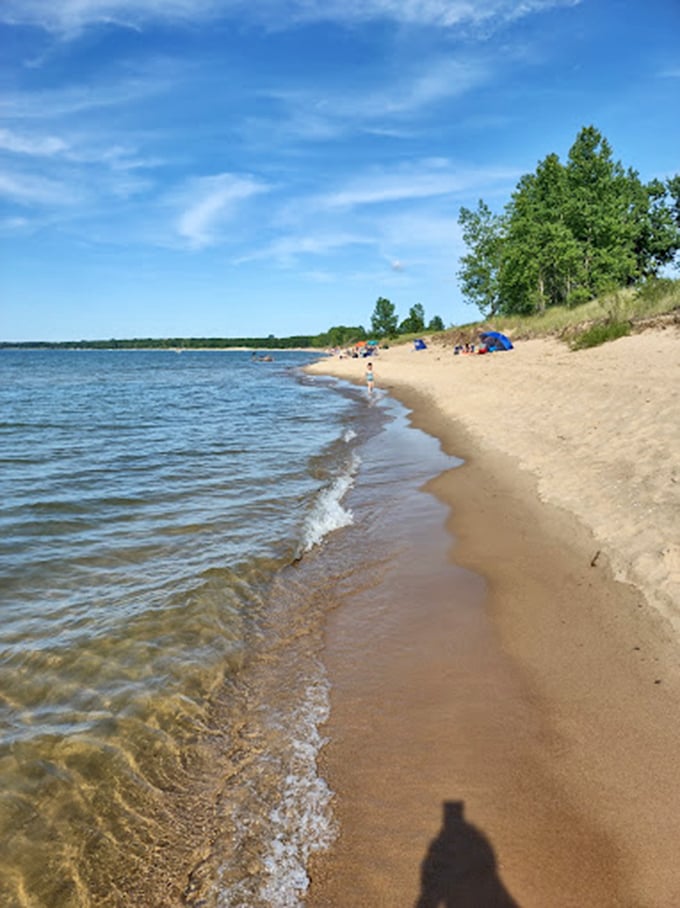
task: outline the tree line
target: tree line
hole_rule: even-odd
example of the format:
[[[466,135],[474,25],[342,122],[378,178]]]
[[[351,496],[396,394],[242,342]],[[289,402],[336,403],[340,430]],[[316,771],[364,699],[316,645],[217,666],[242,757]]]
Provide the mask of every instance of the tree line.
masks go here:
[[[680,176],[642,183],[637,172],[614,160],[610,144],[593,125],[581,129],[563,164],[553,152],[538,164],[535,172],[522,177],[503,212],[496,215],[482,199],[475,210],[460,208],[459,221],[468,252],[461,257],[458,275],[464,297],[487,317],[494,315],[532,314],[556,305],[575,306],[616,288],[643,283],[674,263],[680,249]]]
[[[371,317],[371,333],[361,325],[353,326],[338,325],[316,335],[299,335],[284,337],[275,336],[226,338],[222,337],[186,337],[89,340],[54,342],[49,341],[15,342],[0,341],[0,349],[14,348],[33,349],[105,349],[109,350],[152,349],[231,349],[236,348],[263,349],[323,348],[348,346],[362,340],[394,338],[401,334],[414,334],[429,331],[444,331],[444,325],[440,316],[434,316],[426,326],[424,307],[420,303],[410,308],[408,316],[399,322],[395,306],[387,298],[379,297]]]
[[[332,347],[348,346],[362,340],[376,339],[381,340],[398,338],[398,336],[432,332],[444,331],[445,327],[442,318],[436,314],[427,323],[423,306],[420,302],[410,308],[407,316],[400,321],[394,304],[388,299],[381,296],[377,300],[371,316],[371,329],[369,334],[363,326],[335,326],[313,339],[313,346]]]
[[[265,349],[282,349],[305,348],[315,346],[313,336],[303,335],[278,338],[273,335],[263,337],[222,338],[218,337],[206,338],[196,337],[146,338],[66,341],[60,342],[41,341],[29,342],[0,342],[0,348],[65,349],[119,349],[123,350],[136,349],[226,349],[232,348]]]

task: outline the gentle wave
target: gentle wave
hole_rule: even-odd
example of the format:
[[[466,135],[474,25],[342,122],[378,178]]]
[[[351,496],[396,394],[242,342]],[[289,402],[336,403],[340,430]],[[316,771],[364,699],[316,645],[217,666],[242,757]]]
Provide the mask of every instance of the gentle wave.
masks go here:
[[[296,904],[306,886],[306,858],[332,837],[328,790],[315,764],[328,707],[327,683],[318,665],[316,592],[325,581],[313,578],[314,556],[286,572],[296,552],[352,520],[342,503],[359,463],[347,446],[358,438],[352,425],[359,408],[351,395],[329,394],[326,383],[297,376],[303,355],[280,355],[272,369],[256,369],[241,354],[81,353],[44,352],[4,353],[0,360],[0,464],[8,491],[0,501],[0,847],[0,904],[71,908],[87,904],[118,905],[216,904],[220,884],[226,892],[244,890],[244,906]],[[160,884],[191,886],[170,898]],[[209,863],[200,862],[209,842],[217,843]],[[260,870],[254,879],[249,869],[256,859]]]
[[[338,832],[330,807],[332,792],[318,773],[317,762],[319,752],[324,742],[319,729],[327,721],[330,710],[328,682],[321,664],[317,664],[317,677],[307,685],[298,704],[286,715],[288,746],[285,759],[281,763],[276,777],[277,793],[275,806],[257,820],[264,848],[251,859],[250,873],[231,882],[226,868],[222,868],[222,880],[218,895],[218,904],[223,908],[253,908],[260,905],[281,908],[301,908],[309,885],[307,866],[311,854],[329,848]],[[237,817],[233,837],[244,851],[249,851],[249,841],[252,837],[253,813],[245,812]],[[269,722],[277,720],[270,715]]]
[[[318,775],[317,758],[324,741],[318,729],[327,721],[330,711],[329,686],[324,674],[317,684],[307,689],[305,700],[292,718],[294,750],[290,771],[285,780],[280,803],[269,815],[274,828],[274,833],[264,863],[270,877],[261,888],[260,895],[269,904],[287,908],[299,908],[301,896],[307,891],[309,884],[307,865],[311,854],[328,848],[336,837],[337,829],[330,813],[331,791],[325,781]]]
[[[340,528],[351,525],[353,521],[352,511],[342,506],[342,500],[354,483],[354,479],[359,469],[361,461],[357,453],[353,452],[342,474],[335,479],[330,486],[321,492],[312,511],[308,517],[304,528],[301,548],[302,552],[308,552],[315,546],[320,544],[327,535]]]

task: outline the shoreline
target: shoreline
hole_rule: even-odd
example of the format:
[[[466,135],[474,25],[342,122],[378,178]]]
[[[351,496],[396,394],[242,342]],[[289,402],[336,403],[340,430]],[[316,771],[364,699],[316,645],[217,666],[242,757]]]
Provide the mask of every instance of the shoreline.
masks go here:
[[[405,702],[403,715],[394,718],[393,740],[367,741],[386,766],[401,760],[397,747],[405,726],[418,785],[446,799],[463,799],[471,810],[470,821],[483,830],[502,861],[503,883],[521,906],[659,906],[680,903],[680,874],[674,863],[675,843],[680,840],[680,798],[674,770],[680,739],[677,717],[680,687],[680,643],[646,591],[620,581],[620,561],[571,510],[542,496],[541,477],[448,412],[431,390],[451,371],[469,366],[448,361],[452,354],[436,349],[428,351],[429,362],[404,362],[410,353],[401,350],[391,371],[383,351],[376,360],[377,381],[411,410],[411,423],[439,439],[446,452],[464,458],[464,465],[433,479],[427,487],[450,508],[451,559],[487,579],[486,613],[498,637],[490,635],[480,667],[465,663],[472,679],[512,677],[517,685],[520,721],[514,729],[498,718],[496,698],[478,705],[472,724],[490,722],[494,735],[480,738],[484,745],[469,748],[458,773],[466,784],[444,784],[442,764],[433,757],[431,732]],[[313,862],[309,907],[362,904],[355,880],[368,880],[363,862],[371,858],[351,846],[362,837],[354,818],[366,793],[347,758],[347,736],[357,734],[340,690],[331,717],[324,767],[336,793],[343,834],[337,848]],[[417,848],[401,870],[394,864],[390,893],[377,881],[370,897],[376,906],[414,905],[413,866]],[[432,692],[434,709],[460,711],[463,693],[455,685],[441,694],[434,665],[429,673],[419,666],[418,684],[423,697]],[[331,679],[353,684],[342,664],[337,616],[327,626],[327,656]],[[364,369],[361,361],[325,361],[307,368],[356,381]],[[455,765],[462,747],[458,734],[443,723],[436,736]],[[361,710],[379,709],[385,689],[360,690]],[[395,847],[393,833],[373,841],[374,860]],[[516,808],[508,814],[498,795],[514,787]],[[407,646],[437,645],[429,628]],[[406,809],[397,821],[407,827],[418,819]],[[430,367],[434,377],[419,381],[414,369]],[[384,675],[393,684],[393,669],[405,669],[395,662]],[[412,604],[405,599],[397,604],[407,613]],[[506,753],[508,766],[498,760],[498,751]],[[502,396],[504,384],[497,381],[496,394]],[[465,779],[472,762],[478,767]]]
[[[420,352],[403,345],[383,351],[375,358],[376,386],[384,391],[416,394],[421,406],[434,407],[449,421],[461,427],[483,450],[509,456],[519,470],[534,477],[539,499],[572,512],[597,540],[597,546],[610,560],[615,577],[640,588],[648,602],[680,635],[680,538],[677,515],[680,511],[680,328],[672,326],[625,337],[602,346],[574,352],[554,338],[518,342],[513,351],[482,356],[454,356],[450,348],[432,345]],[[363,360],[329,358],[309,366],[309,372],[328,373],[353,382],[363,383]]]

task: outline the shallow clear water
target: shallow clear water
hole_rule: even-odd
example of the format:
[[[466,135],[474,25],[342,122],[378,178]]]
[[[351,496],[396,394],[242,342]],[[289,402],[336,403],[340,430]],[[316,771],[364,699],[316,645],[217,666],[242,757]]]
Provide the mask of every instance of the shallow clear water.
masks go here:
[[[0,355],[0,903],[9,906],[161,905],[298,906],[305,893],[308,854],[332,842],[331,794],[315,768],[329,699],[321,655],[323,617],[368,555],[360,546],[334,547],[333,540],[353,525],[353,510],[369,523],[387,506],[386,491],[400,481],[420,482],[447,465],[433,441],[407,428],[401,408],[389,400],[367,402],[364,391],[300,373],[310,354],[277,353],[273,363],[253,363],[248,353],[233,351],[3,351]],[[391,431],[400,438],[376,449],[375,438]]]

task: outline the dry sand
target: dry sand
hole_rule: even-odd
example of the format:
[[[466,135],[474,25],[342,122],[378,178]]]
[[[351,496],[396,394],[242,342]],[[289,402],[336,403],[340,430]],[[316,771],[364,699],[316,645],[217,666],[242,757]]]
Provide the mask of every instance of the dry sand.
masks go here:
[[[465,458],[465,465],[434,480],[430,489],[451,507],[452,558],[485,578],[487,609],[454,614],[435,590],[425,607],[396,591],[389,625],[370,632],[356,620],[360,605],[348,603],[329,619],[326,659],[334,691],[325,769],[334,790],[341,834],[334,852],[314,865],[309,906],[522,906],[526,908],[672,908],[680,904],[680,719],[680,332],[672,328],[625,338],[596,349],[574,353],[553,339],[519,342],[513,352],[455,357],[450,349],[397,347],[381,351],[374,364],[378,389],[392,392],[413,410],[413,422],[439,438],[447,451]],[[366,360],[328,358],[310,369],[362,382]],[[448,801],[465,801],[466,826]],[[453,819],[435,839],[442,809]]]
[[[433,346],[417,352],[408,345],[381,351],[375,362],[378,387],[388,389],[404,385],[426,398],[447,417],[463,425],[482,446],[510,455],[522,469],[535,475],[540,498],[569,510],[591,531],[618,578],[635,584],[680,633],[680,331],[672,328],[630,336],[594,349],[574,352],[557,340],[532,340],[518,343],[511,355],[453,356],[451,350]],[[366,360],[334,359],[316,367],[353,380],[361,380]]]

